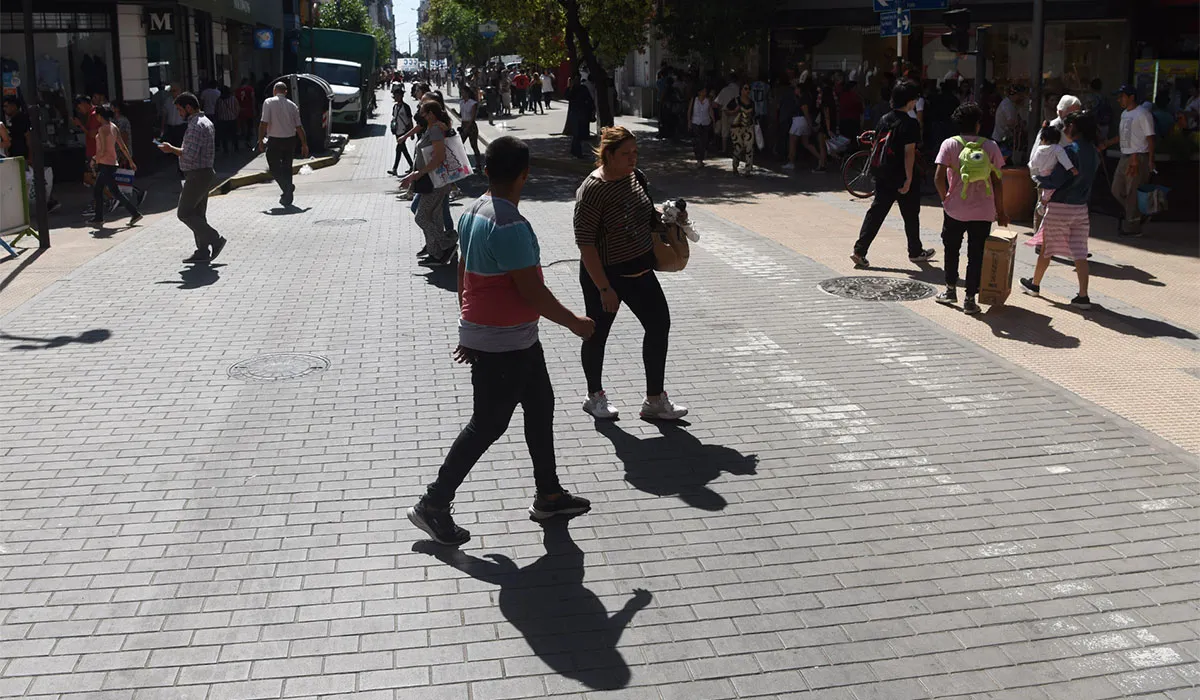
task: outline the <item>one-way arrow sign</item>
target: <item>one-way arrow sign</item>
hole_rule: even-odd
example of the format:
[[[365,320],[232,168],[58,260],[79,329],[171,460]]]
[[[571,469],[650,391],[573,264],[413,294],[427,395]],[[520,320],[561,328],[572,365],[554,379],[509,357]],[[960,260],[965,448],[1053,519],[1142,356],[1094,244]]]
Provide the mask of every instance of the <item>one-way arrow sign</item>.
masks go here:
[[[880,36],[884,38],[899,36],[908,36],[911,32],[911,16],[909,11],[905,10],[895,12],[884,12],[879,15],[880,25]]]

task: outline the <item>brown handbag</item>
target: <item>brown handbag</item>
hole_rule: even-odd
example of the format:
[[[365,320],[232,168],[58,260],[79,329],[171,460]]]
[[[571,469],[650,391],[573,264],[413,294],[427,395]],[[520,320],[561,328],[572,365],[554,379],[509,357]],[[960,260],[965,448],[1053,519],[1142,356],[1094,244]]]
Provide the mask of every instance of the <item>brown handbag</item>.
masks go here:
[[[690,248],[689,241],[681,228],[675,224],[664,224],[661,220],[661,216],[657,209],[652,209],[651,217],[652,225],[652,235],[654,239],[655,270],[662,272],[678,272],[686,268],[690,257]],[[645,192],[649,195],[649,187],[644,174],[640,169],[635,171],[635,177]]]

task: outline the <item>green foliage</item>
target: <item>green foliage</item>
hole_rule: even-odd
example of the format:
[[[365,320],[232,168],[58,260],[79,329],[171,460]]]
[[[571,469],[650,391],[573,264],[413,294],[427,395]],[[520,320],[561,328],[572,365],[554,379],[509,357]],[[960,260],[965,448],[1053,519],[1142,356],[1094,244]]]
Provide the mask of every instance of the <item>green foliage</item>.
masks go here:
[[[734,58],[761,40],[770,27],[770,20],[779,5],[779,0],[740,0],[736,3],[725,0],[672,0],[665,3],[661,12],[656,15],[653,22],[656,36],[666,41],[669,51],[678,58],[695,54],[715,69],[726,59]]]
[[[376,66],[393,66],[393,39],[388,32],[374,23],[361,0],[340,0],[336,2],[324,3],[320,6],[318,24],[320,28],[336,29],[373,35],[376,40]]]
[[[581,24],[586,28],[597,57],[608,70],[622,64],[629,53],[645,47],[648,28],[654,15],[654,2],[650,0],[578,0]],[[740,8],[739,3],[731,3]],[[739,17],[735,24],[743,20]]]
[[[487,58],[488,42],[480,36],[478,28],[485,20],[478,10],[462,0],[431,0],[427,22],[420,27],[420,33],[429,38],[445,37],[453,40],[454,46],[451,53],[459,61],[480,63]]]

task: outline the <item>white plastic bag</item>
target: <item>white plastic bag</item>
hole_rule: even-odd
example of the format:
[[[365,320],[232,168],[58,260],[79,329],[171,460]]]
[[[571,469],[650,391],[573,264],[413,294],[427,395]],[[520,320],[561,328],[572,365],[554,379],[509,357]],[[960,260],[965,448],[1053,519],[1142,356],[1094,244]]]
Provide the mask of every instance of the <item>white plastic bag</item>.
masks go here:
[[[765,148],[765,140],[763,132],[760,125],[756,123],[754,126],[755,141],[757,149],[761,150]]]
[[[121,193],[128,197],[133,195],[134,180],[135,176],[135,171],[125,168],[117,168],[114,178]]]
[[[432,183],[435,188],[443,187],[471,176],[473,171],[461,137],[456,132],[454,135],[446,137],[444,141],[445,149],[445,160],[439,167],[429,173]],[[433,160],[433,145],[422,148],[426,162]]]

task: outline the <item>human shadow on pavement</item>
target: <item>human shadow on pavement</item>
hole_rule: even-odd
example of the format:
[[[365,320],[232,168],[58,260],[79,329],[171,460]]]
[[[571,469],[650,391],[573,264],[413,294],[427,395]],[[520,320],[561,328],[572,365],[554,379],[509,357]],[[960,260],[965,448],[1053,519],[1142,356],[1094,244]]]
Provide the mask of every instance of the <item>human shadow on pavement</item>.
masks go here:
[[[1165,283],[1161,281],[1152,273],[1131,265],[1112,265],[1090,259],[1088,267],[1091,276],[1115,280],[1131,281],[1155,287],[1166,287]],[[1073,261],[1061,259],[1063,263],[1073,266]],[[1060,262],[1060,257],[1054,259]]]
[[[272,216],[285,216],[305,213],[311,210],[313,207],[309,207],[301,208],[294,205],[288,205],[275,207],[268,210],[263,210],[263,213]]]
[[[936,285],[941,285],[945,283],[945,271],[940,268],[934,267],[927,262],[915,263],[916,268],[896,268],[873,266],[854,270],[854,274],[879,273],[886,273],[904,275],[914,280]]]
[[[427,274],[414,274],[414,276],[422,278],[429,284],[443,290],[457,293],[457,266],[448,266],[450,265],[437,268],[428,268]]]
[[[994,335],[999,338],[1018,341],[1050,348],[1075,348],[1080,346],[1080,339],[1065,334],[1051,326],[1052,317],[1023,308],[1005,305],[991,307],[988,312],[974,317],[990,327]]]
[[[597,690],[613,690],[625,687],[631,679],[631,670],[617,648],[620,638],[636,613],[650,603],[652,595],[644,589],[637,589],[621,610],[610,616],[599,597],[584,585],[585,555],[571,537],[566,519],[557,518],[543,523],[545,554],[529,565],[521,567],[504,555],[490,554],[482,559],[429,541],[415,543],[412,550],[430,555],[480,581],[499,586],[498,602],[501,613],[524,637],[533,652],[557,673]]]
[[[175,285],[182,290],[196,289],[212,285],[219,280],[219,269],[225,265],[196,264],[179,271],[180,281],[166,280],[157,282],[157,284],[170,284]]]
[[[756,454],[746,455],[730,447],[703,443],[685,430],[679,423],[653,422],[662,435],[658,437],[642,439],[630,434],[611,421],[596,421],[596,429],[613,443],[618,458],[623,462],[628,483],[640,491],[658,496],[675,496],[688,505],[705,511],[721,511],[728,505],[728,500],[708,486],[724,472],[741,476],[755,474],[759,460]]]
[[[1068,303],[1052,301],[1051,304],[1056,308],[1080,315],[1086,320],[1126,335],[1145,338],[1154,338],[1159,337],[1195,340],[1199,337],[1193,332],[1167,322],[1151,318],[1131,316],[1102,306],[1093,302],[1090,310],[1077,309]]]
[[[100,343],[109,339],[113,333],[107,329],[92,329],[83,332],[76,336],[69,336],[65,335],[48,338],[18,336],[0,332],[0,339],[18,341],[22,343],[9,348],[13,350],[42,350],[59,348],[71,344],[79,344],[90,345]]]

